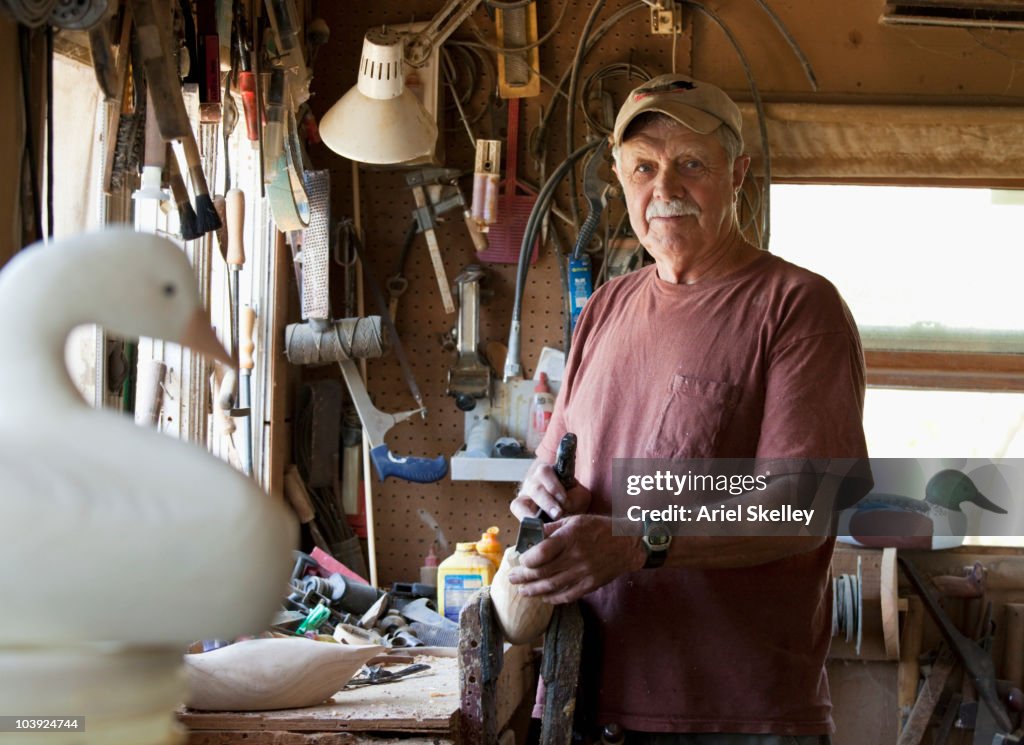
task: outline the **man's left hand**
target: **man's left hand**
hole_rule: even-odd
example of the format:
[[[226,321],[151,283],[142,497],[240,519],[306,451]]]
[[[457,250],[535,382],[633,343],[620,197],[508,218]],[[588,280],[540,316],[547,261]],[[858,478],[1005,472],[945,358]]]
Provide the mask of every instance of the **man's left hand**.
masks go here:
[[[612,536],[612,518],[596,515],[573,515],[545,525],[546,538],[520,557],[520,566],[509,573],[509,581],[518,586],[521,595],[536,597],[553,604],[571,602],[608,583],[624,572],[641,569],[646,558],[638,536]]]

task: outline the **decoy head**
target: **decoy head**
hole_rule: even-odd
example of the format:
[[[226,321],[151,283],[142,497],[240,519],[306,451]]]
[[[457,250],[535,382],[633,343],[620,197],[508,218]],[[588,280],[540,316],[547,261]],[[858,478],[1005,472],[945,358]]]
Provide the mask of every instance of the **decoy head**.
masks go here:
[[[7,284],[22,285],[22,300],[35,306],[41,314],[50,314],[56,306],[74,323],[96,323],[115,333],[129,338],[150,337],[177,343],[233,367],[232,359],[212,330],[199,293],[197,278],[185,254],[174,242],[160,236],[119,227],[59,239],[51,245],[37,245],[22,252],[5,269]]]
[[[945,507],[952,510],[960,511],[960,507],[963,502],[971,502],[986,510],[999,514],[1006,514],[1008,511],[997,505],[980,493],[971,479],[961,471],[953,469],[947,469],[938,472],[930,479],[926,487],[926,499],[929,503]]]

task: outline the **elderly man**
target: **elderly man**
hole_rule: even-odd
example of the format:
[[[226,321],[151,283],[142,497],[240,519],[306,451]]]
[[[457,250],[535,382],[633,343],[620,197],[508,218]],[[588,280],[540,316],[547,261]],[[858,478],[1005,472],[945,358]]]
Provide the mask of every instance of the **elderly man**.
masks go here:
[[[600,673],[595,685],[596,722],[617,723],[628,730],[627,743],[736,743],[827,742],[834,725],[824,663],[830,640],[830,562],[834,540],[825,536],[710,536],[618,535],[611,527],[614,458],[754,458],[758,459],[867,458],[861,419],[864,390],[863,354],[854,322],[834,287],[821,277],[757,249],[741,235],[735,203],[751,159],[742,153],[741,112],[722,90],[677,74],[654,78],[632,92],[619,113],[612,136],[613,151],[632,226],[655,264],[605,284],[591,297],[580,319],[551,425],[511,510],[520,519],[542,507],[553,519],[544,542],[527,552],[510,578],[524,594],[559,603],[582,599],[592,617]],[[561,435],[571,431],[578,435],[577,487],[566,493],[550,467]]]

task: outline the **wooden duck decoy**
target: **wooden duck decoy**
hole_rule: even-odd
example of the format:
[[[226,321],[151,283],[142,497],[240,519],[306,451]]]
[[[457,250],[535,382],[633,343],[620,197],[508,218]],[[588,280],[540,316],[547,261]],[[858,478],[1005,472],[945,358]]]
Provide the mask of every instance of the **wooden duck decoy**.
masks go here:
[[[871,493],[839,515],[838,532],[840,541],[867,547],[887,547],[934,550],[952,548],[962,544],[968,528],[967,516],[960,508],[967,501],[985,510],[998,514],[1006,514],[1007,510],[994,503],[979,491],[970,477],[958,469],[944,469],[934,474],[926,484],[924,500],[884,493]]]
[[[144,745],[182,742],[172,712],[185,698],[182,652],[193,639],[232,638],[266,629],[287,583],[297,536],[297,524],[283,502],[264,493],[254,482],[199,447],[135,425],[128,416],[88,406],[72,384],[63,361],[67,334],[78,325],[92,322],[125,337],[148,336],[178,343],[231,364],[208,323],[189,261],[179,247],[165,238],[121,228],[86,234],[26,248],[0,271],[0,567],[0,699],[9,713],[86,715],[87,731],[70,733],[67,742]]]
[[[186,655],[186,672],[189,682],[189,707],[201,710],[255,711],[313,706],[329,698],[342,689],[364,664],[388,650],[380,646],[357,646],[293,637],[249,639],[210,652]]]

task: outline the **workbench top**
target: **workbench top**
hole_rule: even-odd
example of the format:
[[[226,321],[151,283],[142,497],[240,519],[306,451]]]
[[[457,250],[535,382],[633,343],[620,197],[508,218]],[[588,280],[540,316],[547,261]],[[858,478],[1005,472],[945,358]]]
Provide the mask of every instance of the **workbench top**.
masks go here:
[[[189,745],[209,745],[244,741],[248,744],[294,742],[339,743],[360,742],[349,737],[333,739],[297,737],[291,740],[282,740],[278,735],[285,732],[347,733],[370,733],[375,732],[448,735],[453,729],[460,707],[458,658],[443,656],[416,656],[413,661],[431,665],[428,670],[388,684],[360,686],[341,690],[325,703],[312,707],[256,712],[206,712],[185,708],[179,712],[179,720],[190,729]],[[263,739],[256,732],[266,733]]]

